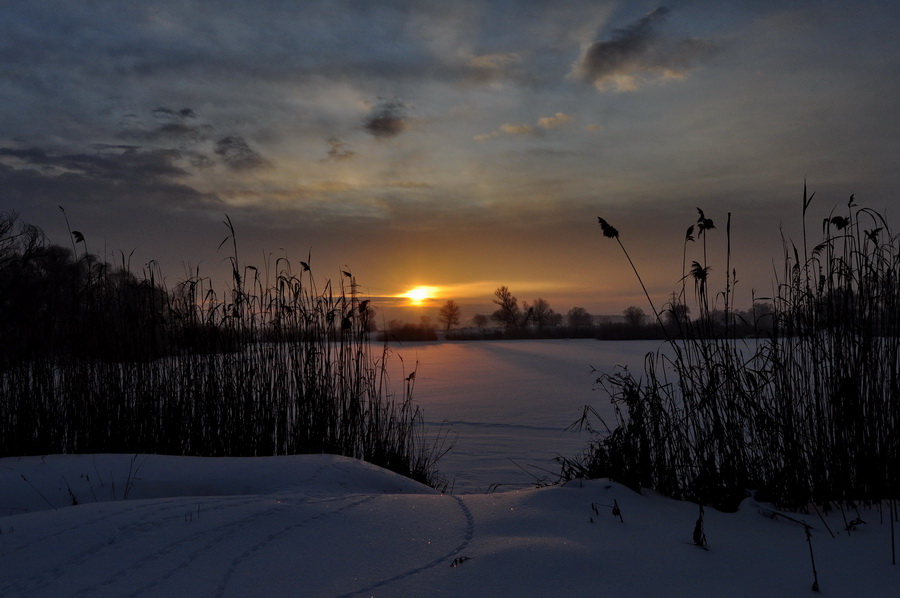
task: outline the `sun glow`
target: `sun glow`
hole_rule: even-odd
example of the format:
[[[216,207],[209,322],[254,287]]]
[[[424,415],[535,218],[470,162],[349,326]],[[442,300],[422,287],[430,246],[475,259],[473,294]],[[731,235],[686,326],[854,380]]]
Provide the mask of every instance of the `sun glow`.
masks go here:
[[[439,289],[438,287],[430,286],[417,286],[398,296],[408,298],[411,304],[416,305],[420,305],[429,299],[433,298],[438,293]]]

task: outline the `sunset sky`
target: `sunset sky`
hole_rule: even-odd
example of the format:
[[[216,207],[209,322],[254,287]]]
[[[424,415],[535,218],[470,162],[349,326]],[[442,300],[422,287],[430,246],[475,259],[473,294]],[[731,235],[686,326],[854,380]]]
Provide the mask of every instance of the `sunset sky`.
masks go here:
[[[199,266],[202,274],[225,278],[224,216],[236,225],[242,261],[262,267],[267,255],[310,261],[316,275],[335,279],[347,268],[383,315],[438,314],[435,306],[454,298],[463,308],[463,318],[492,311],[493,290],[504,284],[523,302],[543,297],[560,313],[576,305],[598,314],[618,314],[629,305],[647,306],[619,246],[601,236],[597,216],[611,221],[659,304],[680,284],[683,234],[702,209],[716,224],[707,241],[717,280],[724,280],[725,216],[732,214],[732,260],[738,276],[739,304],[772,292],[773,263],[781,263],[781,235],[798,238],[804,178],[815,193],[811,231],[835,205],[843,211],[852,193],[859,204],[886,212],[895,225],[900,159],[900,3],[883,1],[749,2],[464,1],[88,1],[0,2],[0,213],[14,210],[60,245],[69,243],[60,205],[93,254],[131,253],[135,270],[156,259],[171,284]],[[396,297],[419,285],[435,286],[433,299],[415,312],[395,309],[409,300]],[[702,245],[693,245],[687,260],[700,259]]]

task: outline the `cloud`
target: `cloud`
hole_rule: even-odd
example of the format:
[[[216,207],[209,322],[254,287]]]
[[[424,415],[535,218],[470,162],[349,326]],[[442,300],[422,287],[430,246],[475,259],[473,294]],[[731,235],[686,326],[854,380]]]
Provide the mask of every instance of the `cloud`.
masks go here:
[[[570,73],[575,78],[594,85],[598,90],[635,91],[652,78],[666,80],[683,78],[688,70],[698,61],[708,57],[716,51],[715,45],[710,42],[695,38],[675,39],[662,35],[658,30],[670,12],[668,8],[660,7],[625,28],[614,31],[611,40],[596,41],[586,47]]]
[[[503,132],[510,135],[529,135],[535,133],[534,127],[528,124],[504,124],[499,128]]]
[[[181,159],[180,153],[169,150],[156,150],[146,151],[132,147],[110,146],[93,146],[97,153],[59,153],[35,147],[23,149],[0,147],[0,185],[9,200],[18,205],[26,205],[38,202],[64,203],[76,200],[95,203],[120,205],[124,202],[132,206],[140,204],[147,206],[176,205],[180,207],[219,205],[216,195],[201,192],[178,181],[186,172],[175,163]]]
[[[348,149],[346,143],[337,138],[330,138],[328,141],[330,147],[327,153],[328,157],[323,160],[341,161],[349,159],[355,156],[357,152]]]
[[[188,173],[174,163],[183,156],[175,150],[155,150],[145,151],[133,146],[110,146],[100,145],[98,153],[55,153],[36,147],[23,149],[7,148],[0,148],[0,158],[11,158],[21,164],[40,167],[41,172],[47,175],[77,174],[96,180],[108,180],[126,182],[144,182],[159,178],[172,178],[184,175]]]
[[[187,118],[194,118],[197,116],[191,108],[184,108],[177,111],[164,107],[158,107],[153,110],[153,116],[169,119],[180,120]]]
[[[246,141],[240,136],[227,136],[216,142],[215,153],[219,156],[229,169],[237,171],[241,171],[255,169],[264,166],[266,163],[265,159],[256,151],[248,145]]]
[[[535,127],[548,130],[558,128],[574,121],[574,117],[560,112],[552,116],[538,118],[536,125],[532,125],[527,123],[517,124],[506,123],[501,125],[498,129],[485,134],[476,135],[474,140],[481,141],[486,141],[493,138],[504,135],[516,136],[521,135],[533,135],[539,132]]]
[[[393,180],[387,182],[386,186],[395,188],[406,189],[430,189],[434,187],[432,185],[424,182],[407,180]]]
[[[519,53],[492,53],[469,57],[466,64],[471,73],[469,78],[475,82],[484,83],[500,80],[516,78],[522,74],[518,72],[522,57]]]
[[[570,123],[574,121],[574,117],[563,113],[558,112],[553,116],[540,118],[537,122],[538,126],[545,129],[554,129]]]
[[[408,123],[404,117],[403,112],[405,108],[404,104],[396,100],[389,101],[381,101],[377,106],[373,107],[371,113],[367,118],[364,124],[364,129],[376,138],[388,138],[397,136],[407,128]]]
[[[514,136],[521,135],[533,135],[535,131],[534,127],[528,123],[518,124],[505,123],[501,125],[498,129],[485,134],[476,135],[474,138],[478,141],[486,141],[490,139],[504,135]]]
[[[489,133],[475,135],[474,138],[476,141],[483,142],[489,140],[502,134],[500,131],[493,131]]]
[[[120,129],[116,136],[127,139],[138,139],[150,141],[162,140],[175,141],[183,143],[196,143],[209,138],[213,128],[210,124],[199,124],[188,122],[197,118],[196,113],[190,108],[184,108],[176,110],[161,106],[154,109],[151,114],[156,123],[151,127],[143,124],[137,116],[133,114],[127,115],[120,125]]]
[[[518,53],[492,53],[478,56],[474,56],[469,59],[468,64],[472,68],[492,70],[498,70],[506,68],[514,64],[521,62],[522,58]]]
[[[169,138],[184,138],[193,141],[199,141],[205,138],[211,131],[211,127],[207,125],[203,125],[196,127],[187,125],[183,123],[167,123],[148,133],[147,137],[150,139]]]
[[[329,181],[331,180],[315,183],[309,186],[307,190],[314,193],[337,193],[351,191],[356,189],[355,185],[340,181]]]

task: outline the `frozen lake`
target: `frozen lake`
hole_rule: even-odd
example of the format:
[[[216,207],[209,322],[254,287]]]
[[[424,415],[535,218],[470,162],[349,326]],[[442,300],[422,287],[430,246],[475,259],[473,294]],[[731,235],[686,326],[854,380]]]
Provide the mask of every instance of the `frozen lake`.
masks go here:
[[[413,398],[423,410],[431,434],[443,424],[456,438],[455,446],[440,462],[441,473],[449,480],[453,493],[463,493],[510,490],[534,485],[537,479],[555,480],[559,466],[552,460],[558,455],[573,456],[585,448],[589,439],[587,435],[565,430],[579,418],[586,404],[591,404],[612,424],[612,408],[604,392],[592,390],[596,376],[591,369],[609,373],[619,364],[637,373],[642,371],[645,354],[659,348],[662,341],[600,341],[587,339],[569,340],[465,341],[392,344],[394,381],[400,379],[400,365],[409,373],[418,361]]]

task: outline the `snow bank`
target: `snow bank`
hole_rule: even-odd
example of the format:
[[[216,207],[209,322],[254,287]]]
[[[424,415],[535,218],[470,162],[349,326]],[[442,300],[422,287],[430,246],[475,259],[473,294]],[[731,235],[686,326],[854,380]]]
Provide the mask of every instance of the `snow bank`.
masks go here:
[[[699,507],[649,494],[643,496],[605,480],[491,494],[445,495],[365,463],[327,455],[250,459],[107,455],[0,458],[0,596],[222,596],[746,596],[789,597],[809,595],[813,577],[804,526],[782,517],[771,518],[767,507],[748,500],[738,513],[724,514],[706,508],[704,520],[709,551],[691,544]],[[868,522],[847,533],[842,513],[832,511],[824,521],[810,515],[794,515],[812,525],[812,541],[822,593],[827,596],[896,596],[900,581],[900,569],[891,565],[891,528],[876,508],[845,514]],[[612,505],[619,505],[622,519],[613,515]]]

